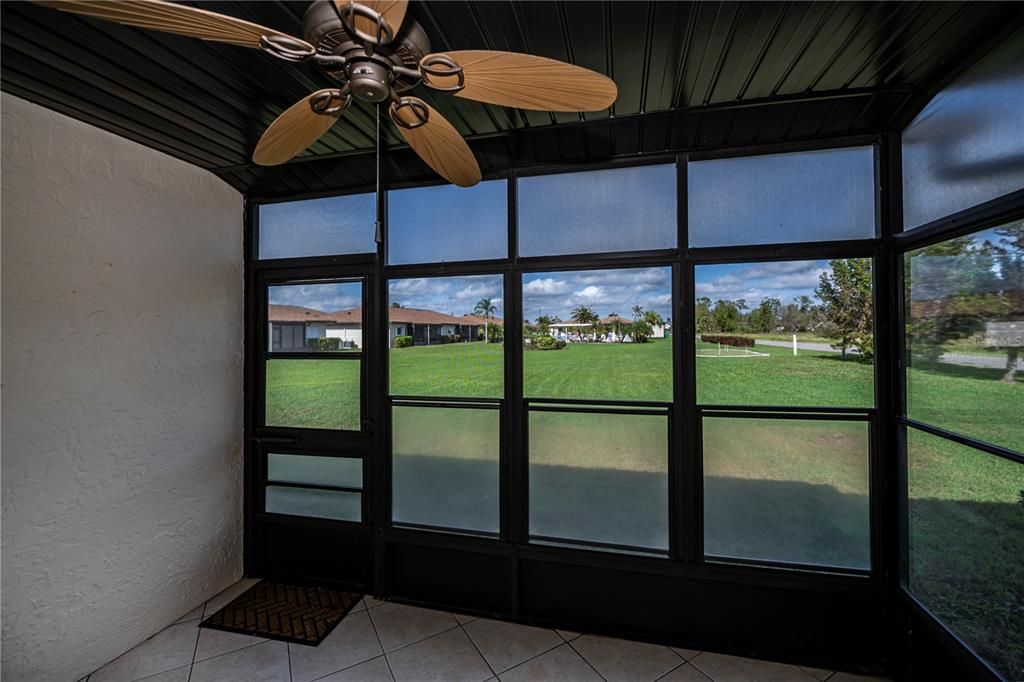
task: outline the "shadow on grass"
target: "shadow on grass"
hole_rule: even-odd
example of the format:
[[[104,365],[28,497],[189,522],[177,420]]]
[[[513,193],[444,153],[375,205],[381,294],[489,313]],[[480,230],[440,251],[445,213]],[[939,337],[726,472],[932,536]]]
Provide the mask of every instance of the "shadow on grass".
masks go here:
[[[1005,375],[1005,368],[987,368],[946,362],[930,361],[919,358],[910,358],[909,369],[924,372],[955,378],[989,381],[998,381]],[[1016,383],[1024,383],[1024,372],[1018,372]]]
[[[1007,680],[1024,680],[1024,515],[1024,504],[935,499],[911,499],[909,503],[910,521],[910,586],[913,594],[978,653],[996,667]]]
[[[705,481],[706,550],[720,556],[867,568],[869,553],[868,504],[865,496],[841,493],[832,486],[789,481],[769,481],[709,476]],[[533,464],[529,472],[530,533],[536,535],[668,550],[668,478],[666,473]],[[430,456],[402,455],[393,460],[394,518],[401,522],[496,532],[498,525],[498,463],[493,461]]]
[[[707,476],[704,480],[704,514],[705,554],[717,556],[861,569],[870,568],[870,532],[868,499],[866,495],[845,493],[830,485],[814,484],[797,481],[775,481],[716,476]]]
[[[910,500],[912,590],[927,606],[1009,679],[1024,679],[1024,510],[1023,504],[930,499]],[[869,564],[869,509],[867,496],[842,492],[830,485],[709,476],[704,481],[705,552],[711,555],[865,569]],[[668,481],[665,473],[534,464],[529,471],[529,531],[535,535],[663,550],[668,547]],[[396,521],[496,532],[499,518],[498,462],[433,456],[402,455],[394,459],[394,508]]]

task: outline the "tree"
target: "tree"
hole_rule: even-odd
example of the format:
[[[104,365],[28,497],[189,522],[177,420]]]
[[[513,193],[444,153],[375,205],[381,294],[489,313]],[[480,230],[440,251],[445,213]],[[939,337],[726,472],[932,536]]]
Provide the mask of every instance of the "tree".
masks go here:
[[[493,302],[492,298],[482,298],[476,305],[473,312],[483,316],[485,320],[485,333],[484,335],[485,343],[488,343],[490,335],[489,328],[489,318],[497,313],[497,309]]]
[[[1024,317],[1024,219],[994,230],[1000,238],[992,247],[998,271],[1000,297],[990,299],[999,309],[991,311],[997,319],[1018,322]],[[1007,334],[1011,338],[992,338],[986,339],[993,347],[1002,348],[1007,354],[1004,374],[1001,381],[1011,383],[1016,381],[1017,368],[1024,342],[1022,330],[1015,337]]]
[[[643,315],[643,305],[634,305],[632,308],[632,312],[635,320],[640,320]]]
[[[775,329],[781,306],[780,301],[776,298],[764,297],[758,307],[752,310],[749,321],[750,325],[750,331],[765,333],[771,332]]]
[[[401,303],[397,302],[393,302],[389,305],[393,308],[400,308],[402,307]]]
[[[852,346],[858,350],[862,359],[869,360],[873,354],[872,323],[871,271],[870,261],[863,259],[835,259],[830,261],[830,271],[821,274],[815,293],[823,303],[823,312],[826,318],[834,327],[839,343],[832,346],[840,349],[845,360],[847,348]]]
[[[647,343],[653,332],[651,325],[644,319],[638,319],[631,324],[627,325],[628,332],[635,343]]]
[[[570,320],[579,324],[586,324],[593,325],[601,319],[597,316],[592,307],[586,306],[579,306],[571,312]],[[582,341],[583,333],[581,329],[578,333],[578,335]]]
[[[547,335],[550,329],[550,325],[554,323],[551,317],[547,315],[541,315],[536,318],[537,328],[540,334]]]
[[[741,319],[740,309],[736,302],[725,300],[717,300],[714,306],[713,313],[714,329],[711,331],[724,332],[734,332],[739,330]]]
[[[914,252],[911,256],[907,273],[905,298],[908,308],[907,334],[912,354],[928,362],[938,361],[949,342],[981,333],[984,329],[985,317],[979,303],[979,293],[993,290],[995,283],[993,249],[977,244],[969,235],[930,245]]]
[[[782,307],[780,314],[780,324],[787,332],[796,333],[803,330],[804,316],[801,312],[798,303],[789,303]]]
[[[643,321],[652,327],[659,326],[665,326],[665,321],[660,314],[655,311],[648,311],[643,314]]]
[[[712,303],[710,298],[706,297],[702,297],[696,300],[695,313],[695,325],[697,333],[706,333],[715,331],[715,324],[714,317],[712,313]]]

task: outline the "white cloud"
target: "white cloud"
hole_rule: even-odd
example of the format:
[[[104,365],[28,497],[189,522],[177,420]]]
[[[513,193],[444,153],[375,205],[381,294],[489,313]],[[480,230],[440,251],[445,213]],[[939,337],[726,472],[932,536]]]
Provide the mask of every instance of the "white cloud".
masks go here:
[[[402,279],[392,280],[389,284],[389,292],[393,294],[400,293],[398,294],[417,293],[427,291],[430,285],[430,280],[426,278],[413,278],[411,279]]]
[[[821,274],[828,272],[828,268],[817,268],[810,271],[781,275],[769,279],[763,284],[767,289],[815,288],[819,283],[819,278]]]
[[[524,284],[523,289],[524,295],[543,296],[561,295],[569,293],[571,290],[569,283],[563,280],[551,278],[542,278],[529,281]]]
[[[741,270],[736,273],[738,277],[745,279],[761,278],[779,275],[805,272],[820,269],[819,261],[779,261],[777,262],[769,262],[756,264],[748,268]]]
[[[458,300],[472,299],[493,298],[502,292],[500,282],[477,282],[469,285],[456,292],[453,297]]]
[[[590,285],[575,293],[574,296],[580,299],[597,302],[606,298],[607,296],[607,292],[602,286]]]
[[[335,284],[282,285],[270,287],[269,296],[269,304],[303,307],[326,312],[354,308],[361,305],[360,289],[358,284]]]

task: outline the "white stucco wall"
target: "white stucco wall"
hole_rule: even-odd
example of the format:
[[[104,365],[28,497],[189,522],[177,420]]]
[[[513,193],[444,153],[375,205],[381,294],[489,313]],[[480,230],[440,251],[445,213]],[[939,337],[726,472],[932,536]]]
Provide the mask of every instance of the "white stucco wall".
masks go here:
[[[242,408],[242,198],[209,172],[5,94],[2,98],[2,456],[2,677],[5,682],[76,680],[148,637],[241,576]]]

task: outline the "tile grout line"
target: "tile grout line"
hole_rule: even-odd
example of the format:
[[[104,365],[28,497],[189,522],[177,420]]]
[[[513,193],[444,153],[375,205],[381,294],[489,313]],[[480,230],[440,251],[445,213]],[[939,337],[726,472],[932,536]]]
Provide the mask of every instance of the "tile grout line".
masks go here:
[[[390,651],[386,651],[385,655],[398,652],[407,648],[451,631],[459,627],[458,622],[456,624],[443,630],[424,637],[415,641],[405,644]],[[383,651],[383,645],[381,641],[381,646]]]
[[[593,665],[586,657],[573,646],[571,642],[566,642],[569,646],[601,679],[607,682],[607,680]]]
[[[687,664],[684,659],[680,664],[672,668],[656,678],[655,678],[653,682],[657,682],[663,679],[670,674]]]
[[[668,671],[656,679],[654,682],[658,682],[674,672],[685,666],[690,665],[688,661],[684,658],[682,663]],[[695,672],[703,678],[711,682],[715,681],[702,671],[695,666],[691,666]]]
[[[364,664],[378,659],[379,658],[385,658],[383,653],[344,667],[340,669],[331,671],[309,681],[310,682],[317,682],[341,672],[347,671]]]
[[[665,646],[667,650],[681,659],[681,663],[675,666],[658,677],[653,682],[657,682],[678,669],[688,664],[688,660],[669,646]]]
[[[189,665],[189,672],[185,682],[191,682],[191,677],[193,670],[198,649],[198,645],[201,634],[201,629],[197,623],[196,630],[196,639],[193,651],[193,655]],[[209,600],[203,602],[201,613],[199,620],[201,625],[203,618],[205,615],[206,607]]]
[[[286,641],[286,650],[288,661],[289,682],[294,682],[293,678],[291,662],[290,649],[291,643]]]
[[[371,614],[369,604],[367,603],[366,613],[377,639],[390,675],[393,681],[394,682],[396,679],[390,665],[388,657]]]
[[[462,631],[464,635],[470,642],[492,674],[492,678],[497,678],[498,674],[479,648],[476,644],[471,635],[466,631],[465,627],[458,619],[454,614],[451,614],[458,624],[458,626]]]
[[[568,644],[569,643],[564,641],[554,646],[534,655],[502,671],[495,676],[500,678],[500,674],[505,674],[525,664]]]

